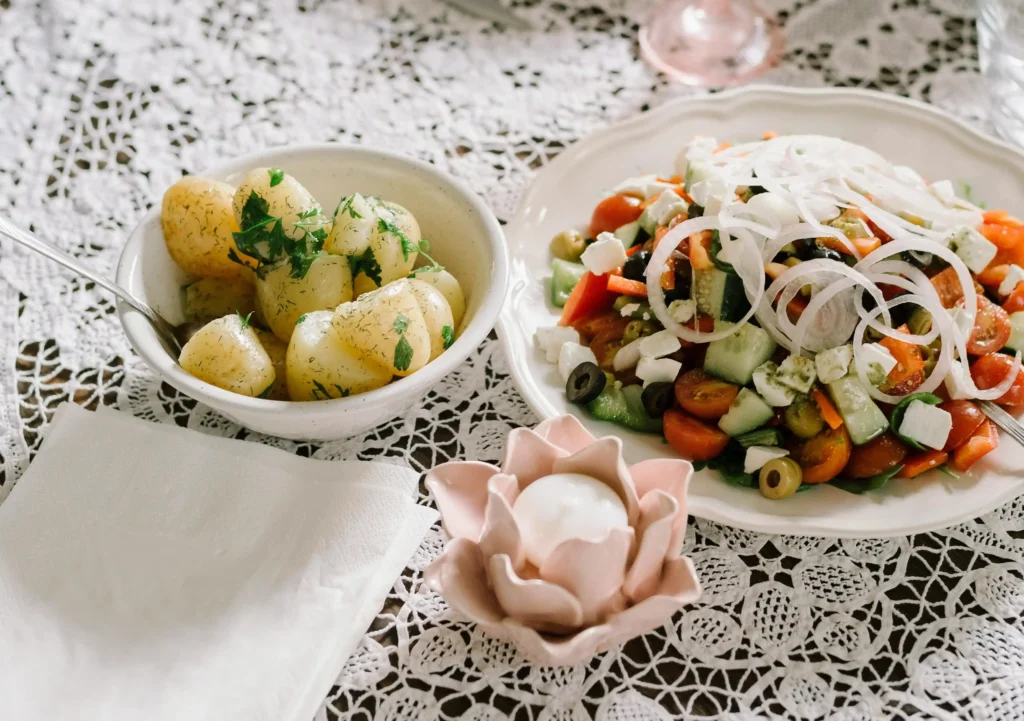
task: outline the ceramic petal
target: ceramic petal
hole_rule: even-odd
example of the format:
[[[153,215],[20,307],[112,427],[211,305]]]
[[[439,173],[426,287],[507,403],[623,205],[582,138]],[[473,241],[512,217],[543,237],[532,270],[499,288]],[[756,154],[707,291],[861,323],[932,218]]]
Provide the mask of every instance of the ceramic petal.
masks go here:
[[[595,441],[595,437],[583,426],[579,419],[572,415],[563,415],[543,422],[534,429],[535,433],[569,453],[575,453]]]
[[[541,578],[564,587],[582,603],[585,623],[589,625],[601,621],[605,615],[621,610],[626,603],[620,591],[634,540],[634,532],[632,528],[615,528],[601,541],[588,541],[576,538],[563,541],[549,554],[539,569]]]
[[[517,574],[508,555],[500,554],[488,558],[489,578],[498,602],[508,616],[542,633],[566,634],[577,630],[583,623],[583,610],[579,601],[563,588],[539,579],[525,580]]]
[[[442,556],[435,560],[424,572],[424,580],[430,588],[443,596],[450,606],[461,614],[482,625],[491,625],[500,623],[505,614],[489,586],[483,555],[476,543],[464,538],[457,538],[450,542]]]
[[[445,531],[453,538],[465,538],[475,541],[479,538],[483,525],[488,495],[488,480],[499,471],[493,465],[475,461],[444,463],[425,473],[425,484],[432,494],[440,512]]]
[[[673,525],[673,537],[670,551],[674,554],[678,554],[683,546],[687,520],[687,489],[693,474],[692,464],[685,460],[664,458],[647,460],[631,466],[629,470],[635,486],[637,494],[640,498],[655,490],[660,490],[675,498],[679,505],[679,511]]]
[[[489,493],[483,527],[479,542],[479,547],[485,558],[500,554],[509,558],[513,567],[517,573],[522,572],[526,560],[526,556],[518,526],[513,516],[511,506],[504,496],[492,488]],[[514,484],[515,479],[504,475]],[[496,486],[501,484],[491,483]]]
[[[623,585],[623,592],[631,602],[636,603],[648,597],[656,591],[660,582],[664,562],[669,551],[673,535],[673,526],[678,510],[678,504],[675,498],[660,490],[655,490],[642,497],[640,501],[640,515],[636,531],[638,538],[638,551],[626,575]]]
[[[503,462],[501,468],[502,473],[517,476],[520,489],[524,488],[538,478],[552,473],[552,467],[556,460],[569,454],[565,451],[554,445],[531,430],[524,428],[516,428],[510,433]]]

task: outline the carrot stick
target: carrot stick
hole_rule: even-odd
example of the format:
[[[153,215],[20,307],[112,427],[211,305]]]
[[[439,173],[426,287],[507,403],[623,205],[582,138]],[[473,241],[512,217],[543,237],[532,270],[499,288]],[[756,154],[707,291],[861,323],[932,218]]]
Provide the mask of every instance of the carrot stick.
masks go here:
[[[811,392],[811,396],[817,404],[824,420],[832,430],[839,428],[843,423],[842,418],[835,407],[825,394],[818,388],[813,388]]]
[[[627,295],[637,297],[647,297],[647,288],[645,283],[625,278],[621,276],[611,275],[608,278],[607,288],[610,292],[621,295]]]

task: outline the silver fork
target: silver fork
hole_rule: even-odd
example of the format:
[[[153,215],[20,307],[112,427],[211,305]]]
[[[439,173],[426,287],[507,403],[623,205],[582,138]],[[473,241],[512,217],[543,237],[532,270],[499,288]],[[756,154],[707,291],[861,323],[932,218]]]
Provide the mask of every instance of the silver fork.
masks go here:
[[[1024,446],[1024,427],[1014,418],[999,406],[989,401],[979,401],[979,405],[986,416],[990,419],[1020,445]]]

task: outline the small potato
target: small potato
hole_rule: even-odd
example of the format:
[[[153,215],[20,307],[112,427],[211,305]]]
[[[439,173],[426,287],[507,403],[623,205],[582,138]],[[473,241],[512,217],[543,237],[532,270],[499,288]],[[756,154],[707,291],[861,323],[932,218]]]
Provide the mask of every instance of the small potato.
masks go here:
[[[401,279],[364,295],[355,300],[338,306],[334,314],[334,324],[343,342],[368,361],[383,365],[396,375],[407,376],[423,367],[430,359],[431,346],[429,333],[421,311],[406,279]]]
[[[415,278],[408,278],[407,282],[423,315],[429,335],[431,351],[429,360],[433,360],[446,350],[455,340],[455,329],[452,313],[447,301],[444,296],[436,287],[431,284]]]
[[[414,278],[432,284],[445,296],[452,313],[454,325],[457,331],[464,317],[466,305],[462,289],[458,281],[452,274],[445,270],[423,270],[416,271]]]
[[[261,344],[253,328],[236,313],[211,321],[204,326],[184,345],[179,358],[179,363],[185,371],[200,379],[226,390],[250,397],[259,397],[268,392],[275,380],[275,371],[272,360]]]
[[[255,290],[251,282],[243,277],[221,279],[202,278],[184,287],[185,307],[185,316],[188,321],[205,323],[217,318],[236,313],[246,317],[256,309]]]
[[[290,400],[287,384],[286,359],[288,346],[269,331],[256,328],[255,331],[262,346],[270,358],[275,372],[275,379],[270,391],[264,397],[273,400]]]
[[[383,386],[390,382],[392,375],[387,368],[362,358],[342,342],[332,322],[333,315],[332,311],[316,311],[306,314],[296,326],[287,350],[287,385],[290,398],[294,401],[310,401],[341,397],[366,392]]]
[[[256,295],[262,317],[277,337],[287,343],[290,338],[297,318],[311,311],[333,309],[341,304],[349,301],[353,298],[351,269],[345,257],[320,253],[314,259],[305,275],[301,278],[292,277],[292,267],[288,261],[279,262],[265,271],[262,278],[257,278]]]
[[[315,230],[317,218],[325,225],[329,220],[323,213],[320,205],[310,193],[293,177],[276,168],[264,168],[252,169],[245,177],[235,193],[232,201],[234,216],[238,224],[243,224],[243,211],[253,192],[267,203],[267,215],[280,218],[285,235],[295,240],[302,240],[305,236],[304,228],[295,226],[302,215],[309,231]]]
[[[176,183],[164,193],[161,211],[161,223],[167,249],[175,263],[188,274],[204,278],[234,278],[243,276],[245,267],[229,259],[229,251],[237,249],[231,233],[239,230],[232,208],[233,187],[225,183],[189,175]]]
[[[357,192],[341,200],[334,214],[332,227],[323,248],[327,252],[338,255],[355,256],[363,254],[370,245],[372,232],[377,220],[374,208],[370,201]]]
[[[418,254],[415,249],[421,238],[421,233],[418,223],[410,212],[398,204],[380,201],[375,208],[376,219],[371,230],[369,249],[380,268],[381,286],[385,286],[395,280],[406,277],[413,268]],[[378,284],[364,273],[359,273],[355,280],[355,292],[357,296],[371,291],[377,288]]]

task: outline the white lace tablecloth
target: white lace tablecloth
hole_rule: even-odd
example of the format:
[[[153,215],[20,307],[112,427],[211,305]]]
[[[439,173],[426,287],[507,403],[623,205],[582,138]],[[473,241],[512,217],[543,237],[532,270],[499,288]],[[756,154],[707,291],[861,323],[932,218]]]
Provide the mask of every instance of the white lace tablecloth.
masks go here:
[[[392,148],[430,161],[469,181],[506,220],[535,170],[577,137],[680,95],[637,60],[637,26],[650,3],[624,0],[524,0],[516,9],[539,29],[531,34],[508,33],[431,1],[181,0],[126,2],[122,0],[0,0],[0,212],[112,275],[126,233],[181,173],[272,144],[331,140]],[[765,536],[692,521],[687,545],[704,583],[705,597],[657,631],[577,667],[553,670],[528,666],[511,647],[482,635],[421,585],[421,571],[443,546],[437,532],[428,537],[319,712],[318,719],[548,719],[617,721],[699,717],[719,719],[1024,719],[1024,504],[1018,502],[950,531],[882,541],[836,541]],[[157,381],[132,354],[120,330],[111,299],[42,260],[5,245],[0,253],[0,499],[12,488],[42,439],[58,403],[111,404],[150,419],[266,443],[322,458],[385,458],[421,469],[454,458],[497,459],[510,428],[536,422],[506,375],[503,353],[490,339],[413,412],[363,437],[319,446],[254,436]],[[971,0],[773,0],[789,36],[785,62],[765,79],[795,85],[852,85],[911,95],[980,122],[984,114]]]

